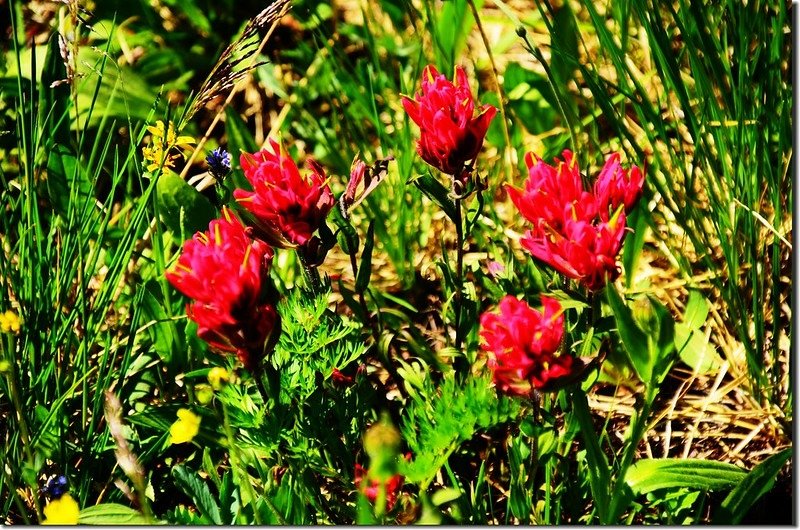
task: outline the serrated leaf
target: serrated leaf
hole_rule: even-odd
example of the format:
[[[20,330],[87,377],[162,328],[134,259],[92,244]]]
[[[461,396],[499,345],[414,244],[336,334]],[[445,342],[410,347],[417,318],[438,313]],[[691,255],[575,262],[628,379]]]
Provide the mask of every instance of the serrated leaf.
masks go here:
[[[192,498],[200,512],[211,520],[213,524],[219,525],[223,524],[221,518],[218,504],[212,495],[207,484],[201,480],[199,476],[182,465],[178,465],[173,468],[172,473],[176,483],[188,496]]]
[[[777,475],[792,455],[792,448],[787,448],[779,453],[771,456],[753,469],[747,475],[728,495],[717,510],[713,519],[713,524],[729,524],[738,525],[742,519],[757,500],[772,488]]]
[[[82,525],[101,525],[106,526],[164,524],[163,522],[149,519],[140,512],[127,506],[115,503],[105,503],[82,509],[79,514],[78,523]]]
[[[634,494],[640,495],[661,489],[678,487],[714,491],[732,488],[739,484],[746,475],[745,471],[731,464],[721,462],[699,459],[688,459],[666,458],[664,459],[647,459],[638,461],[629,468],[625,476],[625,481]]]

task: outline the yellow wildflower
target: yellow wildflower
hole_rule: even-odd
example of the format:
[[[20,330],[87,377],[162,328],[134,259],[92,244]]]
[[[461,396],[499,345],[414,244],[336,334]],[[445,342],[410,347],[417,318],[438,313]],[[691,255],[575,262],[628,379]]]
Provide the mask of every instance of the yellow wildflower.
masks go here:
[[[221,390],[230,380],[230,373],[225,368],[219,367],[212,367],[208,373],[208,380],[214,390],[217,391]]]
[[[76,501],[67,492],[64,495],[48,503],[43,510],[45,519],[41,524],[48,525],[74,525],[78,524],[79,514],[80,509]]]
[[[145,160],[149,162],[146,166],[147,170],[152,172],[160,168],[166,173],[172,170],[178,158],[185,158],[185,151],[192,149],[192,145],[196,143],[195,139],[190,136],[177,136],[174,126],[170,121],[167,127],[162,120],[158,120],[155,126],[150,126],[146,129],[152,134],[150,144],[142,148],[142,153]]]
[[[20,329],[21,324],[21,320],[19,316],[11,310],[8,310],[3,313],[0,313],[0,331],[5,333],[9,333],[18,334]]]
[[[178,420],[172,424],[169,431],[170,437],[170,444],[189,443],[198,434],[201,418],[189,410],[181,408],[177,412]]]

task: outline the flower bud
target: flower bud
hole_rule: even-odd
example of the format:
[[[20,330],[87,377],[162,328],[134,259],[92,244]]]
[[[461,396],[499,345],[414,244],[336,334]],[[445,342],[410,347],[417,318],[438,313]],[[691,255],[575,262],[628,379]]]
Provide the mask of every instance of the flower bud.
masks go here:
[[[210,384],[214,391],[220,391],[224,386],[230,382],[231,376],[227,369],[220,367],[214,367],[209,370],[207,377]]]
[[[364,448],[370,458],[370,471],[375,478],[387,480],[397,473],[397,461],[402,441],[400,433],[392,423],[388,415],[384,413],[379,421],[371,426],[364,435],[363,440]]]

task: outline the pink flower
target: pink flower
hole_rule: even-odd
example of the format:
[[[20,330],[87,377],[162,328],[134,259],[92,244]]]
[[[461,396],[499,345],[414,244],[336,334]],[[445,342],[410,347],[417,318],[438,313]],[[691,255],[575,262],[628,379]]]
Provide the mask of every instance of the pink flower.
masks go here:
[[[491,105],[482,105],[475,114],[475,102],[471,92],[466,74],[462,67],[456,67],[456,83],[451,82],[443,75],[439,74],[434,66],[428,65],[424,70],[422,78],[421,89],[413,99],[403,95],[402,104],[410,119],[420,127],[421,132],[417,147],[418,153],[427,163],[445,173],[459,178],[466,162],[474,160],[481,148],[490,123],[498,110]]]
[[[484,312],[480,319],[482,348],[490,354],[489,363],[496,386],[503,393],[520,396],[529,396],[533,389],[545,390],[571,378],[580,366],[570,355],[557,355],[564,333],[564,321],[562,309],[558,301],[545,296],[541,297],[543,311],[539,312],[512,296],[505,296],[498,305],[499,313]]]
[[[533,226],[522,239],[522,244],[532,255],[548,264],[566,276],[578,280],[591,290],[601,289],[608,281],[616,279],[620,272],[616,259],[622,245],[626,229],[626,212],[631,210],[641,195],[645,177],[636,165],[629,172],[621,169],[618,153],[609,157],[592,190],[586,190],[579,170],[571,152],[565,149],[562,162],[557,160],[556,166],[550,166],[537,157],[535,161],[529,152],[525,159],[530,173],[523,190],[507,186],[510,197],[520,212]]]
[[[271,150],[265,149],[254,154],[243,153],[239,159],[246,177],[254,189],[253,193],[242,189],[234,189],[234,196],[241,205],[253,214],[259,227],[276,246],[288,247],[305,246],[313,236],[314,232],[321,226],[335,201],[329,186],[323,169],[315,161],[309,161],[310,174],[305,177],[301,176],[296,164],[276,141],[270,140]]]
[[[198,324],[198,335],[218,351],[235,353],[246,367],[254,368],[260,360],[279,319],[274,306],[261,300],[262,287],[267,280],[273,252],[267,244],[250,239],[242,223],[228,209],[223,209],[223,217],[210,222],[208,232],[199,232],[184,243],[183,251],[174,267],[165,273],[168,281],[182,293],[193,300],[186,308],[188,317]]]
[[[614,153],[608,158],[597,179],[594,186],[594,191],[600,216],[613,215],[619,206],[623,205],[626,212],[630,212],[643,193],[644,173],[636,166],[631,167],[628,172],[621,167],[619,153]]]
[[[372,503],[376,502],[381,484],[379,480],[375,479],[368,479],[368,473],[360,464],[356,463],[354,481],[356,488],[360,490]],[[400,489],[404,482],[404,478],[401,474],[396,474],[389,479],[385,484],[386,492],[386,511],[391,511],[397,500]],[[367,484],[363,484],[367,478]]]

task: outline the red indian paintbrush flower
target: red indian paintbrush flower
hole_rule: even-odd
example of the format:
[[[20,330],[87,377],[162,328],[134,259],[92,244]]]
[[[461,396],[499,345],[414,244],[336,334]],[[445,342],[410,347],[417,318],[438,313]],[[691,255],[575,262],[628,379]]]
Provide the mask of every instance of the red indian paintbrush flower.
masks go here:
[[[259,227],[276,246],[291,247],[307,245],[313,234],[320,227],[335,202],[334,197],[326,181],[324,170],[315,161],[309,161],[310,174],[305,177],[301,176],[296,164],[277,141],[270,140],[271,149],[264,149],[254,154],[242,153],[240,162],[246,177],[255,191],[251,192],[241,189],[234,190],[234,196],[241,205],[253,214]]]
[[[438,72],[434,66],[428,65],[423,72],[420,92],[412,99],[406,96],[402,96],[402,104],[408,115],[420,128],[421,133],[417,148],[420,155],[427,163],[445,173],[459,178],[466,162],[474,160],[481,148],[489,125],[498,110],[491,105],[482,105],[475,115],[475,103],[464,68],[457,66],[455,84]]]
[[[265,243],[250,238],[240,220],[223,208],[223,217],[212,221],[207,232],[199,232],[184,243],[183,251],[173,269],[166,272],[167,279],[174,287],[194,301],[187,304],[187,316],[198,324],[198,335],[218,351],[234,353],[247,368],[254,368],[262,357],[278,319],[275,307],[261,299],[274,251]]]
[[[624,205],[624,210],[629,213],[642,195],[644,182],[644,172],[637,166],[632,166],[628,172],[621,167],[619,153],[614,153],[607,160],[600,172],[594,186],[594,193],[601,218],[608,219],[608,215],[613,215],[620,205]]]
[[[565,149],[562,161],[557,160],[556,166],[550,166],[537,157],[535,161],[530,153],[525,156],[529,174],[524,190],[508,186],[509,195],[520,212],[533,226],[522,239],[522,245],[535,257],[550,265],[566,276],[578,280],[591,290],[601,289],[609,281],[613,281],[620,273],[616,258],[621,248],[626,230],[626,212],[630,212],[641,195],[644,181],[643,173],[635,166],[626,172],[620,165],[618,153],[609,157],[591,192],[585,189],[579,169],[570,151]]]
[[[510,295],[504,297],[498,305],[499,313],[485,312],[480,317],[482,348],[490,354],[489,365],[493,373],[493,380],[500,391],[510,395],[529,396],[533,390],[546,390],[572,378],[581,366],[581,362],[575,362],[572,356],[558,354],[564,331],[564,320],[562,308],[558,301],[545,296],[541,297],[543,308],[542,312],[533,309],[524,302]]]
[[[375,503],[380,489],[380,481],[376,479],[368,477],[368,473],[360,464],[356,463],[354,482],[357,489],[361,490],[370,502]],[[400,489],[404,482],[404,477],[399,474],[395,474],[385,483],[386,493],[386,511],[391,511],[397,500]]]

